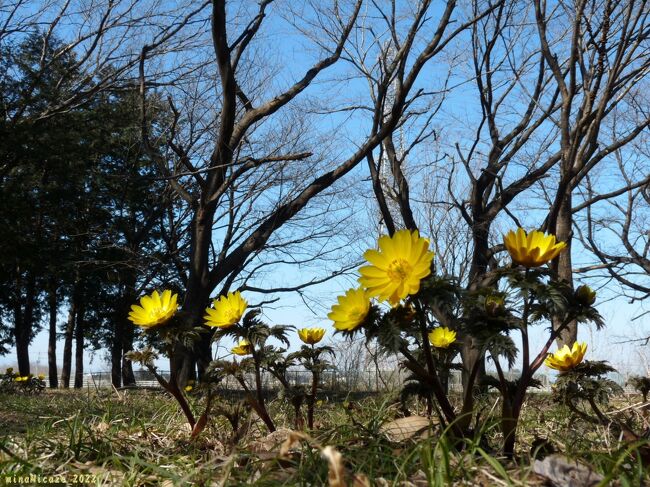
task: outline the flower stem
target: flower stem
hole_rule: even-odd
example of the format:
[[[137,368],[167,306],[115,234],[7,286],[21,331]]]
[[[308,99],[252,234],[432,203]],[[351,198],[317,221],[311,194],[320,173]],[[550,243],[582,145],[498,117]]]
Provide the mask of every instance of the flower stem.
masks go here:
[[[191,428],[194,429],[196,422],[195,418],[185,397],[178,387],[176,379],[174,375],[170,376],[170,382],[166,381],[160,374],[159,375],[153,366],[147,364],[147,369],[152,373],[161,386],[173,396],[179,404]]]

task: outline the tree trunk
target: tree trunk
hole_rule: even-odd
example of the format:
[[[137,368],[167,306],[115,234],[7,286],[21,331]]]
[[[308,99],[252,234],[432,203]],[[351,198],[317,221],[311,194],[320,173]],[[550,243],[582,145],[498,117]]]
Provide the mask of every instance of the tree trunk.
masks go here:
[[[134,329],[130,322],[124,322],[123,325],[122,358],[121,369],[121,376],[123,385],[127,386],[136,384],[132,366],[132,362],[125,358],[125,354],[133,349]]]
[[[79,304],[78,308],[75,331],[75,373],[74,388],[79,388],[83,387],[83,375],[84,371],[83,362],[84,338],[84,330],[85,308],[83,302]]]
[[[14,335],[18,368],[18,371],[21,376],[26,376],[30,374],[29,346],[31,341],[34,315],[35,299],[35,279],[31,274],[28,276],[27,283],[24,289],[22,287],[22,281],[19,268],[17,268],[16,291],[17,295],[14,310]],[[25,296],[24,309],[23,308],[20,296],[23,292]]]
[[[30,374],[29,345],[30,340],[24,329],[16,330],[15,338],[18,370],[20,375],[25,376]],[[21,328],[26,325],[20,324]]]
[[[76,298],[73,297],[68,316],[66,327],[64,334],[63,365],[62,364],[61,382],[63,388],[69,388],[70,384],[72,357],[72,343],[77,311],[77,303]]]
[[[48,355],[48,369],[49,387],[53,389],[58,388],[58,373],[56,353],[57,317],[58,305],[56,284],[51,280],[48,292],[49,319]]]
[[[183,389],[187,385],[188,381],[193,379],[195,376],[195,363],[193,354],[191,350],[180,342],[177,342],[174,346],[170,360],[170,372],[171,376],[170,381],[174,381],[177,385],[179,389]]]
[[[572,228],[572,195],[570,189],[563,197],[559,210],[554,233],[557,240],[566,242],[567,246],[559,255],[553,266],[557,279],[565,282],[573,289],[572,258],[571,259]],[[573,321],[561,332],[556,341],[559,347],[565,345],[572,346],[577,339],[578,326],[576,321]],[[556,329],[562,322],[562,317],[553,319],[553,328]]]
[[[188,317],[188,326],[201,326],[204,312],[209,300],[209,296],[213,289],[210,283],[209,251],[212,237],[212,226],[214,210],[200,206],[196,211],[191,227],[190,264],[190,269],[185,298],[182,309]],[[186,385],[188,380],[195,379],[197,358],[203,369],[206,365],[206,347],[209,351],[211,336],[201,337],[201,341],[207,341],[207,345],[198,346],[193,350],[179,343],[175,345],[173,355],[170,359],[170,367],[172,375],[181,389]],[[203,350],[202,355],[198,350]]]
[[[487,272],[488,264],[489,237],[490,222],[484,221],[477,208],[474,212],[474,225],[472,229],[473,239],[473,249],[472,260],[469,275],[469,281],[468,290],[475,290],[480,287]],[[463,391],[467,391],[470,375],[472,370],[480,360],[478,366],[479,370],[476,376],[475,385],[485,373],[485,358],[475,340],[470,336],[466,336],[461,347],[461,357],[463,366],[461,375],[462,381]]]
[[[196,347],[196,361],[198,377],[199,380],[202,380],[204,376],[208,366],[212,359],[212,333],[208,333],[199,340]]]
[[[117,317],[115,318],[113,327],[114,329],[111,344],[110,353],[111,351],[111,379],[112,385],[116,388],[122,387],[122,363],[123,347],[122,340],[123,326],[121,320]]]

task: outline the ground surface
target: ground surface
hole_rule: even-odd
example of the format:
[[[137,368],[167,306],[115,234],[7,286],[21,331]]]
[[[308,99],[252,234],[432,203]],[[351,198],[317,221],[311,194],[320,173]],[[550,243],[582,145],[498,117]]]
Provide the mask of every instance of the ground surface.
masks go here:
[[[328,485],[328,474],[340,473],[349,485],[412,486],[441,485],[545,485],[544,479],[531,471],[531,451],[541,444],[545,450],[554,450],[583,463],[603,480],[594,485],[649,486],[649,474],[638,453],[646,442],[622,443],[605,430],[580,422],[551,402],[547,395],[532,397],[526,404],[517,459],[511,462],[501,458],[495,448],[500,438],[496,427],[488,425],[487,441],[471,443],[461,452],[454,452],[434,426],[430,431],[402,425],[392,431],[385,425],[405,415],[389,395],[356,401],[324,402],[318,406],[316,431],[307,436],[287,441],[290,431],[289,410],[279,398],[271,406],[280,430],[270,436],[255,418],[244,419],[245,431],[237,445],[232,445],[230,424],[222,417],[216,418],[202,435],[193,441],[175,403],[162,393],[151,391],[127,391],[119,393],[106,391],[49,391],[37,396],[3,395],[0,401],[0,485],[59,480],[66,484],[111,485]],[[636,396],[617,399],[617,410],[640,401]],[[484,417],[498,409],[498,403],[486,398]],[[410,412],[415,415],[425,413],[414,405]],[[631,407],[641,423],[644,416]],[[197,407],[202,400],[194,397]],[[31,482],[23,481],[31,475]]]

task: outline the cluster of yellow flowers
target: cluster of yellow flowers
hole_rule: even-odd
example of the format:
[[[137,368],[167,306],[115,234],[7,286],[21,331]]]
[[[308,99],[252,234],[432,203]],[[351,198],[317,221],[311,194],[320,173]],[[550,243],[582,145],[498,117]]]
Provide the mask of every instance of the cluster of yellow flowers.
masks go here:
[[[18,376],[14,378],[15,383],[16,382],[28,382],[33,376],[34,375],[30,374],[26,376]],[[40,374],[36,377],[41,381],[45,379],[45,375],[44,374]],[[7,369],[7,373],[12,373],[8,371],[10,370],[13,371],[13,369]]]
[[[400,230],[391,237],[383,236],[378,239],[378,250],[367,250],[364,255],[369,264],[358,269],[361,276],[358,280],[362,287],[350,289],[340,296],[328,315],[337,330],[352,331],[363,323],[370,311],[370,299],[375,298],[380,302],[387,301],[393,306],[397,306],[405,297],[418,293],[421,280],[430,275],[434,253],[429,250],[429,241],[419,236],[418,231]],[[529,268],[542,266],[557,257],[566,246],[566,242],[557,242],[555,236],[538,231],[527,232],[521,228],[509,232],[503,236],[504,244],[514,263]],[[554,354],[550,354],[546,362],[547,366],[563,371],[571,369],[582,361],[587,345],[575,343],[572,351],[565,347]],[[456,341],[456,332],[445,327],[437,327],[429,333],[429,341],[435,348],[447,348]]]
[[[150,295],[143,296],[140,301],[140,305],[132,305],[129,319],[135,324],[145,329],[152,329],[167,322],[176,312],[178,308],[177,300],[178,295],[166,290],[161,294],[155,291]],[[212,307],[206,308],[204,317],[206,326],[220,328],[228,328],[239,322],[244,314],[248,304],[238,291],[213,300]],[[321,341],[325,333],[323,328],[304,328],[298,331],[298,336],[304,343],[313,345]],[[247,340],[241,340],[238,345],[232,348],[231,352],[236,355],[244,356],[252,353],[252,344]]]
[[[419,236],[418,231],[400,230],[392,236],[381,236],[378,241],[378,250],[370,249],[363,254],[368,264],[359,269],[360,276],[358,280],[361,287],[348,290],[343,296],[339,296],[328,317],[333,321],[336,329],[342,331],[352,331],[363,323],[370,311],[370,299],[375,298],[380,302],[388,301],[393,308],[409,296],[419,293],[421,281],[430,275],[434,252],[429,249],[429,240]],[[446,348],[456,341],[456,332],[444,327],[438,327],[429,334],[430,343],[435,347]]]
[[[379,250],[371,249],[364,253],[364,257],[370,265],[365,265],[359,269],[360,276],[358,280],[362,287],[350,289],[342,296],[337,297],[338,303],[333,306],[328,316],[333,322],[336,329],[342,331],[351,331],[361,325],[366,318],[370,309],[370,299],[377,298],[380,302],[388,301],[392,306],[396,306],[409,295],[419,292],[421,280],[431,274],[431,265],[434,255],[429,249],[429,239],[420,237],[418,231],[400,230],[392,236],[381,236],[378,241]]]
[[[363,254],[368,264],[359,269],[359,287],[350,289],[338,297],[328,316],[334,323],[334,329],[341,331],[352,331],[361,325],[368,316],[372,299],[398,306],[404,299],[419,292],[421,281],[430,275],[434,252],[429,249],[429,240],[419,236],[418,231],[400,230],[392,236],[381,236],[378,241],[378,249],[369,249]],[[566,242],[556,242],[555,236],[538,231],[526,232],[521,228],[503,235],[504,244],[514,263],[530,268],[540,266],[555,258],[566,246]],[[161,295],[156,291],[141,298],[140,305],[133,305],[129,318],[133,323],[146,329],[150,329],[166,323],[178,310],[177,295],[166,289]],[[247,307],[247,302],[238,291],[213,300],[212,307],[206,308],[205,323],[208,327],[227,328],[239,323]],[[586,350],[586,344],[575,344],[572,351],[565,347],[547,359],[546,365],[559,370],[567,370],[580,363]],[[445,327],[439,327],[429,332],[429,340],[434,347],[447,348],[456,341],[456,332]],[[306,344],[313,345],[321,341],[326,331],[321,328],[304,328],[298,331],[299,338]],[[252,353],[252,344],[246,340],[242,340],[230,351],[234,354],[244,356]]]

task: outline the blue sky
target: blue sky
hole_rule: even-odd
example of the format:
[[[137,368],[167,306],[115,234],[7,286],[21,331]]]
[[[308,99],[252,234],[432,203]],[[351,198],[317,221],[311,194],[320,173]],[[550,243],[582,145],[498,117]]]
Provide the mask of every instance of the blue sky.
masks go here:
[[[640,304],[629,304],[627,298],[621,297],[617,286],[610,284],[600,292],[608,300],[599,307],[608,325],[605,330],[598,332],[583,328],[578,339],[587,341],[590,347],[589,358],[609,360],[617,369],[638,371],[643,361],[639,355],[644,349],[635,344],[615,344],[625,339],[650,335],[650,317],[646,315],[632,322],[632,318],[644,312]],[[278,77],[272,87],[278,90],[287,86],[301,75],[319,54],[311,42],[297,36],[289,36],[290,26],[280,16],[287,13],[272,5],[270,21],[260,34],[259,43],[253,47],[256,56],[266,57],[275,43],[287,47],[279,54],[268,59],[278,70]],[[265,308],[265,314],[270,322],[290,324],[298,326],[324,326],[330,335],[332,330],[326,314],[335,297],[353,284],[353,277],[346,276],[309,290],[307,296],[311,311],[299,296],[282,294],[279,302]],[[328,163],[339,162],[352,152],[359,140],[363,140],[368,130],[368,116],[363,112],[316,115],[312,122],[320,134],[330,138],[327,145],[318,149],[330,156]],[[342,64],[323,73],[314,84],[296,100],[298,106],[308,106],[307,102],[326,96],[328,103],[340,105],[362,102],[369,103],[364,80],[348,78],[354,72],[349,65]],[[367,237],[353,243],[345,257],[350,258],[356,253],[360,260],[363,249],[373,244],[377,231],[375,216],[369,185],[361,182],[368,175],[363,163],[336,186],[349,187],[350,192],[363,191],[363,196],[347,202],[346,210],[354,215],[349,225],[358,227]],[[473,87],[470,83],[450,95],[440,116],[435,122],[444,135],[458,137],[461,144],[468,141],[466,129],[479,119]],[[434,64],[426,67],[418,86],[439,88],[449,66]],[[47,336],[42,331],[36,338],[31,348],[32,362],[43,367],[47,364]],[[302,268],[299,276],[294,268],[278,266],[274,275],[281,276],[283,281],[301,281],[317,274],[315,268]],[[530,200],[516,200],[514,204],[522,210],[522,223],[532,229],[543,219],[543,211],[526,211],[526,205],[531,205]],[[411,167],[423,167],[434,157],[432,144],[425,144],[414,153]],[[91,353],[86,353],[86,371],[108,369],[100,353],[91,360]],[[584,258],[587,263],[590,259],[577,244],[573,249],[577,264]],[[532,334],[536,342],[541,345],[544,330],[538,329]],[[13,365],[13,354],[0,358],[0,364]],[[252,293],[248,298],[252,303],[262,298]],[[457,73],[451,80],[461,80],[465,73]],[[60,355],[63,346],[60,342],[58,349]],[[543,206],[538,199],[534,205]],[[219,240],[219,234],[215,232],[215,240]],[[460,49],[460,43],[454,47]]]
[[[581,326],[579,333],[579,340],[588,342],[588,359],[593,360],[606,360],[624,375],[630,373],[647,373],[646,367],[650,367],[650,347],[642,343],[622,343],[633,338],[640,338],[650,335],[650,314],[633,321],[633,319],[643,313],[643,307],[638,304],[631,304],[623,297],[615,297],[610,301],[596,305],[606,322],[606,327],[598,332],[594,326]],[[348,278],[325,286],[316,294],[323,299],[321,306],[315,309],[316,314],[310,312],[304,305],[300,298],[294,295],[285,295],[273,308],[267,307],[264,314],[270,323],[291,324],[299,327],[319,326],[325,328],[327,332],[326,339],[341,340],[340,336],[332,338],[334,330],[326,316],[327,310],[323,308],[334,302],[336,294],[345,289],[351,284]],[[35,365],[34,373],[47,372],[47,333],[43,331],[36,338],[30,348],[32,364]],[[85,372],[110,371],[110,365],[103,359],[104,351],[93,353],[86,351],[84,357]],[[531,334],[532,350],[539,349],[547,336],[543,326],[533,327]],[[0,358],[0,367],[16,366],[13,351],[8,355]],[[168,369],[167,361],[160,359],[158,365],[163,371]],[[59,367],[63,343],[58,342]],[[294,348],[299,346],[299,340],[294,337],[292,344]],[[549,372],[543,368],[541,372]]]

